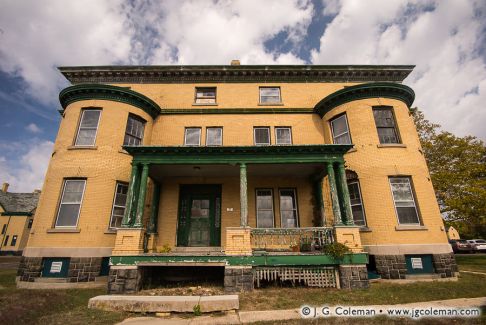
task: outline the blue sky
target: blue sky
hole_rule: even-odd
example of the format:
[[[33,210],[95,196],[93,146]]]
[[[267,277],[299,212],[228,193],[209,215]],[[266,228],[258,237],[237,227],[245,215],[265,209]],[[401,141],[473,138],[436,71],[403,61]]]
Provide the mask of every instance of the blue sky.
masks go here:
[[[75,1],[53,0],[2,0],[0,4],[0,182],[8,181],[13,191],[29,191],[41,187],[60,120],[58,92],[69,84],[57,71],[56,66],[75,65],[147,64],[227,64],[233,59],[240,59],[243,64],[415,64],[415,71],[404,81],[418,93],[415,103],[430,120],[459,135],[471,134],[486,140],[486,2],[479,0],[333,0],[329,1],[307,0],[239,0],[229,1],[179,0],[153,1],[93,0]]]

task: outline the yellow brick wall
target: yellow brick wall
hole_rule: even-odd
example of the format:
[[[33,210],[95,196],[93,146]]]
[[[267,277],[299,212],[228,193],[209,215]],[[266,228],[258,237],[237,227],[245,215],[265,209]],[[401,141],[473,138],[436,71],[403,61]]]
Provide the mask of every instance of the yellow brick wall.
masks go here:
[[[5,234],[0,235],[1,247],[0,251],[16,251],[23,250],[29,237],[28,220],[32,218],[28,216],[20,216],[16,215],[12,216],[4,215],[0,215],[0,231],[2,230],[4,225],[8,224]],[[16,234],[17,238],[15,246],[11,246],[12,239]],[[8,236],[8,243],[5,242],[6,236]],[[0,208],[0,214],[4,210]]]
[[[361,232],[363,245],[404,244],[420,244],[447,243],[447,239],[432,185],[424,157],[421,152],[421,148],[413,121],[405,104],[397,100],[378,98],[355,101],[339,106],[325,115],[323,119],[326,140],[330,142],[331,134],[329,120],[346,111],[352,140],[355,145],[356,151],[345,154],[346,167],[358,173],[368,226],[372,232]],[[429,229],[426,231],[398,231],[394,229],[398,225],[388,176],[399,175],[411,176],[418,206],[423,224]],[[393,107],[401,139],[406,148],[396,147],[378,147],[379,142],[371,106],[387,105]]]

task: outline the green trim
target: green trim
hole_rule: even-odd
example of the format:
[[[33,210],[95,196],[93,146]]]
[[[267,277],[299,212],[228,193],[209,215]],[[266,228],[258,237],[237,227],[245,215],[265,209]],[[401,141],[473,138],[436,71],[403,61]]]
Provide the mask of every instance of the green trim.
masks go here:
[[[344,162],[343,155],[354,145],[332,145],[303,145],[281,146],[232,146],[210,147],[193,147],[173,146],[169,147],[155,146],[124,146],[123,148],[133,156],[133,163],[168,164],[228,164],[251,163],[313,163],[336,162]]]
[[[314,114],[316,113],[313,108],[185,108],[177,109],[171,108],[169,109],[165,108],[161,110],[160,114],[165,115],[180,115],[203,114]]]
[[[10,212],[7,211],[0,213],[0,215],[5,216],[30,216],[34,215],[30,212]]]
[[[275,255],[231,256],[194,256],[160,255],[119,256],[112,256],[110,259],[111,265],[136,265],[140,263],[181,263],[185,262],[190,263],[224,263],[230,266],[236,265],[259,266],[282,266],[297,265],[301,266],[310,265],[341,265],[364,264],[368,264],[368,254],[364,253],[355,253],[353,254],[348,254],[341,260],[337,260],[328,255],[321,254],[317,255]]]
[[[77,101],[81,101],[95,99],[107,100],[119,102],[131,105],[139,108],[149,114],[154,120],[160,112],[160,107],[153,101],[149,98],[139,93],[129,89],[110,85],[98,84],[78,84],[80,85],[71,86],[66,88],[60,92],[59,99],[61,104],[64,109],[70,104]]]
[[[377,82],[375,83],[368,83],[347,87],[329,95],[323,99],[315,106],[314,110],[322,117],[332,109],[340,105],[353,101],[362,99],[382,97],[383,98],[388,98],[400,100],[410,107],[414,101],[415,95],[414,91],[409,87],[401,84],[386,82]]]

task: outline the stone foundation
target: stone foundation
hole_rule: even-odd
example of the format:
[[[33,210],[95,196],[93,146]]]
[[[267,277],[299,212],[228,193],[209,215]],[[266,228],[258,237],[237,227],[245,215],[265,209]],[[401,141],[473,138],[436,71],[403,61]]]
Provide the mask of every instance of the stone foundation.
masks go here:
[[[37,277],[38,279],[41,275],[42,269],[42,257],[26,257],[22,256],[17,273],[20,281],[30,282],[34,282]]]
[[[368,274],[367,270],[366,265],[339,265],[339,271],[340,289],[354,289],[367,288],[369,287]]]
[[[376,267],[377,273],[380,274],[383,279],[405,279],[406,277],[407,271],[405,257],[404,255],[375,255]]]
[[[137,292],[141,289],[142,285],[142,279],[143,273],[141,269],[136,267],[134,268],[130,268],[110,269],[108,281],[108,294],[120,294],[133,293]]]
[[[456,262],[455,257],[453,253],[450,253],[446,254],[434,254],[433,257],[433,262],[435,270],[436,273],[440,275],[441,278],[452,277],[454,277],[456,272],[458,272],[458,268]]]
[[[225,292],[229,293],[233,293],[251,291],[254,289],[253,270],[251,266],[247,267],[246,266],[232,267],[225,267],[224,282],[224,286]]]
[[[70,262],[69,267],[67,281],[70,282],[82,282],[95,281],[96,277],[100,276],[102,257],[89,257],[87,258],[70,258]]]

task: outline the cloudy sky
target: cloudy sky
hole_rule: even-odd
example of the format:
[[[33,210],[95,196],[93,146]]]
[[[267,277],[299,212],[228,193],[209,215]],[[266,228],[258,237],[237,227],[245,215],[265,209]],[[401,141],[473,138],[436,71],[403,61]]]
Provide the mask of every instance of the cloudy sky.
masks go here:
[[[328,1],[312,0],[162,1],[85,0],[81,1],[51,0],[0,0],[0,182],[9,181],[12,191],[30,191],[41,186],[60,120],[58,92],[68,85],[55,67],[66,65],[155,64],[228,64],[231,59],[240,59],[243,64],[412,64],[417,66],[405,82],[417,92],[415,105],[425,112],[427,118],[442,125],[445,129],[460,135],[471,134],[486,140],[486,1],[460,0],[415,1],[399,0],[336,0]]]

